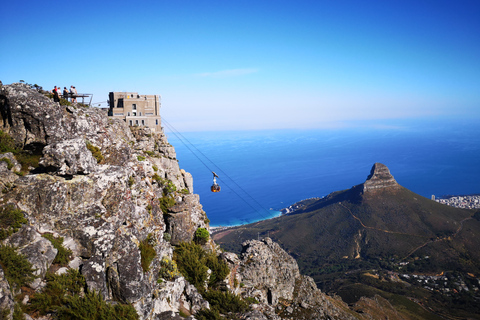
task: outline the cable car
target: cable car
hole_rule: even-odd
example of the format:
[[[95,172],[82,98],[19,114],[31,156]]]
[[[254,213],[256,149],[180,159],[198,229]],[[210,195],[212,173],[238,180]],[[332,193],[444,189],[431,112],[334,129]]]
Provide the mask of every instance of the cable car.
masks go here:
[[[211,191],[214,192],[220,192],[221,188],[216,182],[216,178],[218,178],[218,175],[214,172],[212,170],[213,176],[213,185],[211,187]]]

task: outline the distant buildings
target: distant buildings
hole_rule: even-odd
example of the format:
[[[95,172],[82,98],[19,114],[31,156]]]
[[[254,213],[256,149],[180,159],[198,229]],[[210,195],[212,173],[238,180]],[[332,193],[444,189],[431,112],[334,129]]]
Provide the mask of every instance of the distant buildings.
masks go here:
[[[472,209],[480,208],[480,195],[470,195],[466,196],[454,196],[442,199],[436,199],[437,202],[451,206],[459,208]]]
[[[109,92],[109,108],[108,115],[114,118],[123,119],[130,126],[142,126],[152,128],[157,132],[161,131],[161,118],[160,114],[161,102],[161,95],[140,95],[136,92]]]

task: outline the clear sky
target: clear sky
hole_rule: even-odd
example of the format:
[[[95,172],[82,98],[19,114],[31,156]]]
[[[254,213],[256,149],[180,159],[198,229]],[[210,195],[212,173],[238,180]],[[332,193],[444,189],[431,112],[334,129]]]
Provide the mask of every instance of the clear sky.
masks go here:
[[[162,94],[162,116],[180,131],[291,128],[315,128],[345,126],[361,122],[377,124],[394,119],[445,118],[480,118],[480,0],[333,1],[232,0],[212,1],[161,0],[157,1],[24,1],[3,1],[0,23],[0,79],[5,84],[23,80],[50,90],[55,86],[76,86],[78,91],[94,94],[93,102],[105,102],[110,91],[135,91],[141,94]]]

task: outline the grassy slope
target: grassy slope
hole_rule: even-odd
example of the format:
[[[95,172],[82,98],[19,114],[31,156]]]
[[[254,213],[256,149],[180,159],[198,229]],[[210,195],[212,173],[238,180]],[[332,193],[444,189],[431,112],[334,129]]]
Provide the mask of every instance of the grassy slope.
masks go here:
[[[480,272],[480,253],[477,249],[480,244],[480,219],[472,219],[473,211],[454,208],[440,204],[420,196],[402,187],[394,189],[387,189],[361,194],[361,185],[348,190],[336,192],[323,199],[314,202],[299,210],[294,214],[231,229],[221,234],[214,235],[214,239],[225,248],[238,253],[242,240],[269,236],[280,244],[288,252],[297,259],[302,272],[313,277],[322,290],[329,292],[337,292],[353,304],[363,294],[371,297],[379,293],[396,307],[408,314],[418,314],[414,303],[401,297],[413,296],[421,300],[430,298],[430,294],[424,290],[416,290],[396,283],[392,285],[384,281],[373,281],[362,276],[364,270],[377,269],[389,270],[397,263],[418,257],[431,256],[426,264],[416,263],[419,272],[436,273],[447,270],[452,270],[475,273]],[[427,311],[421,318],[430,318]],[[441,308],[443,302],[439,302],[436,307]],[[361,259],[353,259],[360,254]]]

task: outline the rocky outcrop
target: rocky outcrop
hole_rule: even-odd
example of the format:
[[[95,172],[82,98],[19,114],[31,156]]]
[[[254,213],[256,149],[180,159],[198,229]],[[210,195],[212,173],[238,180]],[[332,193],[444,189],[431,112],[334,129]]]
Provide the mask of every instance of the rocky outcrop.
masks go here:
[[[62,106],[24,84],[13,84],[0,87],[0,129],[13,138],[17,147],[27,154],[40,156],[37,166],[23,169],[14,153],[0,153],[0,206],[8,206],[21,210],[28,222],[1,243],[12,246],[20,253],[24,254],[35,269],[36,278],[30,285],[30,289],[39,292],[45,287],[47,272],[63,273],[69,268],[78,270],[86,280],[86,290],[100,293],[107,302],[133,305],[141,319],[178,319],[180,309],[192,314],[211,306],[183,276],[174,276],[171,280],[158,279],[162,258],[172,259],[174,245],[192,240],[198,227],[209,229],[208,220],[197,195],[193,194],[193,180],[190,174],[179,168],[174,148],[169,144],[163,132],[155,132],[143,127],[129,128],[124,121],[109,119],[103,110],[76,105]],[[259,241],[246,241],[240,257],[232,253],[221,253],[223,260],[229,264],[231,272],[225,283],[227,290],[259,303],[252,303],[249,311],[237,316],[243,319],[350,319],[342,302],[326,296],[317,288],[311,278],[300,275],[296,261],[269,238]],[[10,288],[0,265],[0,310],[13,310],[14,296],[21,288]],[[58,251],[44,235],[49,232],[56,238],[63,238],[63,245],[73,253],[65,265],[52,265]],[[142,249],[146,246],[154,250],[148,262]],[[219,250],[211,240],[203,246],[209,250]],[[24,303],[29,301],[25,294]]]
[[[366,192],[386,188],[398,188],[400,187],[394,178],[390,173],[389,169],[383,164],[379,163],[375,163],[372,168],[370,174],[367,178],[363,185],[363,192]]]
[[[221,256],[229,265],[232,271],[227,282],[230,288],[234,287],[238,293],[245,297],[252,297],[261,303],[252,305],[255,310],[247,315],[253,319],[356,319],[347,312],[348,307],[340,300],[329,297],[321,292],[316,286],[312,278],[300,274],[297,263],[294,258],[289,255],[276,243],[269,238],[260,240],[250,240],[242,243],[242,252],[239,258],[232,253],[225,253]],[[235,283],[240,284],[235,287]]]
[[[152,319],[166,311],[177,312],[181,306],[194,310],[205,306],[205,302],[182,276],[160,285],[157,281],[161,258],[165,256],[171,259],[173,251],[171,243],[163,239],[167,231],[175,241],[190,241],[198,228],[209,228],[198,195],[193,194],[192,176],[179,168],[174,149],[168,143],[164,134],[152,132],[147,128],[130,128],[122,121],[109,119],[101,109],[82,107],[78,105],[62,106],[24,84],[13,84],[0,87],[1,130],[12,137],[19,149],[28,150],[41,155],[39,166],[23,176],[16,174],[22,169],[12,153],[0,154],[0,173],[2,177],[0,205],[10,204],[22,210],[29,223],[4,241],[27,256],[36,270],[37,279],[30,287],[41,290],[45,275],[52,265],[57,250],[41,235],[47,232],[64,239],[64,245],[74,252],[68,267],[79,269],[86,280],[88,289],[100,292],[106,300],[133,304],[142,319]],[[156,253],[147,271],[142,268],[140,245],[148,237]],[[3,280],[4,305],[9,306],[8,289]],[[160,200],[166,197],[174,200],[167,206]]]

